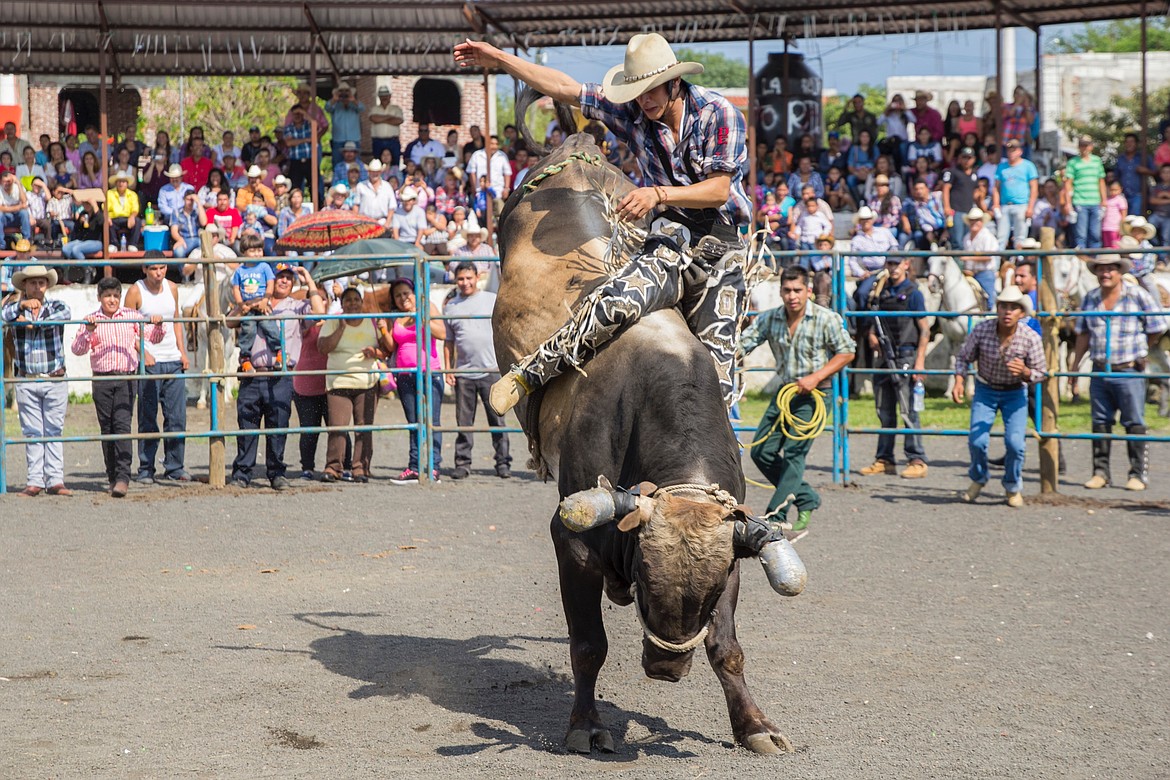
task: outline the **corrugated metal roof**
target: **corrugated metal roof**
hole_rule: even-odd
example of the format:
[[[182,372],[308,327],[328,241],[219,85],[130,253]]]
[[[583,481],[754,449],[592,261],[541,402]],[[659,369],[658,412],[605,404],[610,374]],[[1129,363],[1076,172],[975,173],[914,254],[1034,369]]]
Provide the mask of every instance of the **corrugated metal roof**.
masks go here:
[[[502,46],[521,48],[622,43],[636,32],[658,31],[674,43],[767,39],[938,32],[995,27],[997,4],[1003,25],[1031,26],[1138,16],[1141,0],[1072,0],[1064,3],[1041,0],[930,0],[754,0],[591,0],[587,3],[537,0],[254,0],[209,0],[166,6],[149,0],[8,0],[0,3],[0,68],[28,74],[97,72],[101,47],[110,52],[109,67],[119,75],[267,75],[308,73],[314,38],[319,35],[318,71],[351,74],[391,73],[412,74],[457,72],[448,52],[462,38],[487,36]],[[1161,15],[1170,10],[1168,0],[1149,0],[1146,12]]]

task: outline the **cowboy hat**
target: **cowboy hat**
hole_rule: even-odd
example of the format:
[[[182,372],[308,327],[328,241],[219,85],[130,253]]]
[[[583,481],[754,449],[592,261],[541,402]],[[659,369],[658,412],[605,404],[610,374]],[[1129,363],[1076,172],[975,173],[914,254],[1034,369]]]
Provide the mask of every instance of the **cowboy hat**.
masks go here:
[[[924,90],[916,90],[914,95],[914,99],[923,99],[929,102],[933,99],[933,95],[931,92]]]
[[[1003,289],[997,297],[996,301],[997,305],[1001,303],[1012,304],[1020,306],[1024,311],[1026,316],[1031,317],[1033,313],[1032,303],[1029,295],[1023,293],[1018,286],[1010,285]]]
[[[965,223],[969,225],[976,221],[981,221],[985,223],[991,221],[991,216],[977,207],[972,207],[962,218]]]
[[[28,239],[21,237],[13,244],[13,250],[18,253],[26,253],[31,252],[32,246]]]
[[[1127,216],[1121,227],[1121,233],[1125,236],[1132,236],[1139,240],[1143,239],[1148,240],[1152,239],[1157,233],[1157,227],[1147,221],[1145,217],[1138,215]]]
[[[1041,248],[1040,242],[1036,239],[1032,237],[1026,237],[1019,241],[1017,248],[1021,250],[1037,250]]]
[[[889,184],[889,177],[885,174],[877,174],[874,178],[874,185]]]
[[[377,96],[391,95],[391,88],[385,85],[380,85],[377,89]]]
[[[110,181],[115,183],[123,180],[129,182],[133,181],[129,173],[125,171],[120,171],[110,178]]]
[[[679,62],[665,38],[657,33],[635,34],[627,45],[623,64],[615,66],[608,71],[602,81],[603,92],[609,101],[617,104],[628,103],[655,87],[681,76],[702,73],[705,67],[697,62]]]
[[[403,202],[411,200],[417,200],[418,196],[417,192],[413,187],[407,186],[402,189],[399,194],[399,200]]]
[[[1119,273],[1124,274],[1129,273],[1132,269],[1132,264],[1129,258],[1125,256],[1117,254],[1104,254],[1086,258],[1086,263],[1090,271],[1095,271],[1097,266],[1104,265],[1114,265],[1119,266]]]
[[[23,285],[25,281],[31,278],[44,278],[48,280],[48,287],[52,287],[56,285],[58,280],[58,276],[56,271],[43,265],[33,265],[24,267],[24,268],[14,273],[11,280],[13,287],[23,290]]]
[[[171,164],[166,171],[166,178],[182,178],[184,174],[183,170],[179,164]]]
[[[877,218],[875,213],[868,205],[862,205],[853,217],[853,222],[856,223],[861,220],[865,219],[869,219],[871,220]]]
[[[277,176],[276,176],[273,182],[274,186],[279,186],[283,185],[287,186],[291,183],[289,179],[282,174]]]
[[[1132,235],[1126,234],[1121,237],[1119,241],[1118,249],[1123,250],[1133,250],[1140,249],[1140,243],[1138,239]],[[1129,255],[1131,259],[1139,259],[1143,253],[1139,252],[1131,252]]]
[[[367,170],[370,172],[377,173],[383,171],[385,167],[382,162],[378,159],[373,159],[367,166]]]
[[[331,188],[330,192],[334,194],[338,194],[347,195],[349,190],[346,184],[342,183],[337,183]]]
[[[479,234],[482,240],[488,240],[488,230],[485,228],[474,228],[469,225],[465,224],[462,230],[462,235],[466,238],[473,234]]]
[[[253,165],[248,168],[246,176],[250,179],[255,178],[263,178],[263,171],[257,165]]]
[[[343,144],[342,149],[344,151],[358,151],[358,144],[353,141],[347,141]]]

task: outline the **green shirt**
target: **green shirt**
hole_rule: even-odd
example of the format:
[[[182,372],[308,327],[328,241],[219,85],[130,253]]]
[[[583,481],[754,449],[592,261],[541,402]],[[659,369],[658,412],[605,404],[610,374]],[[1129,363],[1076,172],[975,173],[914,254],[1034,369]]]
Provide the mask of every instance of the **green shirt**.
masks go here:
[[[741,351],[746,356],[766,340],[771,348],[776,362],[776,371],[783,385],[820,370],[836,355],[855,353],[856,345],[846,329],[842,317],[833,311],[810,301],[791,341],[784,306],[762,312],[741,336]]]
[[[1100,157],[1091,153],[1087,160],[1078,156],[1070,159],[1066,165],[1066,176],[1072,183],[1072,205],[1077,206],[1098,206],[1102,204],[1099,182],[1105,178],[1105,170]]]

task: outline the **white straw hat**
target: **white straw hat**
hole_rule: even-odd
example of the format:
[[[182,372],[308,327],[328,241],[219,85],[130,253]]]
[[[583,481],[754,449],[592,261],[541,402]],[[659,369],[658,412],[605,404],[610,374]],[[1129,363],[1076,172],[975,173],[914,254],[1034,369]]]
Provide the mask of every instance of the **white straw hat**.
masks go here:
[[[857,211],[853,218],[853,222],[856,223],[861,220],[866,219],[876,219],[876,214],[868,205],[862,205]]]
[[[256,165],[251,165],[247,171],[247,178],[260,178],[264,175],[262,170]]]
[[[697,62],[679,62],[666,39],[658,33],[636,34],[628,41],[623,64],[612,67],[601,82],[605,96],[610,102],[618,104],[630,102],[651,89],[683,75],[698,74],[704,72],[704,66]]]
[[[1033,313],[1032,303],[1029,295],[1023,293],[1018,286],[1010,285],[1003,289],[996,299],[997,304],[1002,303],[1013,304],[1021,306],[1024,310],[1026,316],[1031,317]]]
[[[977,221],[981,221],[985,223],[991,221],[991,215],[976,207],[972,207],[967,213],[963,215],[963,221],[969,225]]]
[[[166,178],[182,178],[184,174],[183,170],[179,164],[171,164],[166,171]]]

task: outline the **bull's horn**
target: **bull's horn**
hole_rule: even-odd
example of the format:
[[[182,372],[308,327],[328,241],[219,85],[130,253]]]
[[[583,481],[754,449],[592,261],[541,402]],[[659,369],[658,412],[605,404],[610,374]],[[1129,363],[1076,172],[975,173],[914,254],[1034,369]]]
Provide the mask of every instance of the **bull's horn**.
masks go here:
[[[807,571],[797,552],[787,539],[781,538],[764,544],[758,555],[771,587],[780,595],[793,596],[800,595],[807,583]]]
[[[617,517],[623,517],[636,509],[636,497],[629,493],[599,487],[576,492],[561,500],[559,514],[561,520],[567,528],[575,532],[584,532],[613,521]]]

